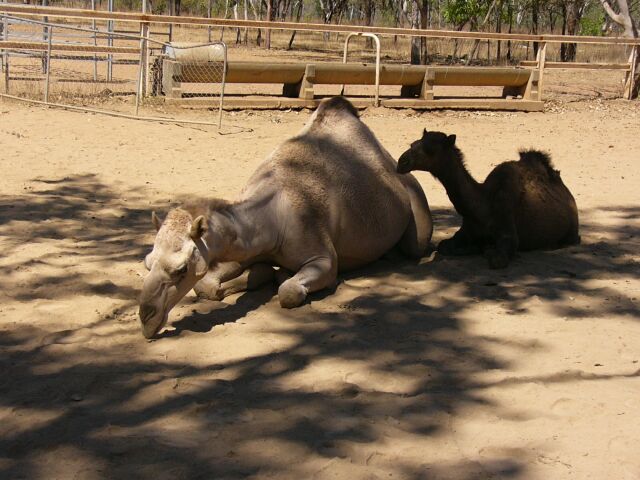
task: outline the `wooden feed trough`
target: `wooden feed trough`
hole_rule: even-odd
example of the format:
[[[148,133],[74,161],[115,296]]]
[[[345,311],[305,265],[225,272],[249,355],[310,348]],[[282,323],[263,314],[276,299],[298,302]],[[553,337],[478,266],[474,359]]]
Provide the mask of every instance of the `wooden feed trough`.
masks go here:
[[[538,87],[538,70],[514,67],[463,67],[400,65],[381,65],[380,76],[380,85],[401,86],[400,97],[382,99],[382,105],[390,107],[427,109],[436,108],[477,108],[534,111],[543,110],[543,105]],[[276,108],[315,107],[320,100],[314,93],[314,85],[375,85],[375,66],[371,64],[323,62],[310,64],[294,63],[228,62],[226,84],[282,84],[282,97],[270,97],[250,98],[225,96],[225,108]],[[165,59],[162,66],[162,90],[169,101],[178,101],[191,104],[205,103],[207,99],[183,98],[183,84],[196,83],[220,83],[222,79],[219,66],[208,66],[207,62],[196,62]],[[434,86],[494,86],[503,87],[502,98],[438,98],[434,96]],[[371,106],[371,100],[354,98],[356,106]]]

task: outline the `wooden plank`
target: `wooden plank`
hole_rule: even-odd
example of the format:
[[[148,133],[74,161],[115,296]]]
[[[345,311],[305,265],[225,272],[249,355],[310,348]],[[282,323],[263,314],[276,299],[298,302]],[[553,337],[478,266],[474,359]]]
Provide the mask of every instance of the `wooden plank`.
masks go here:
[[[544,111],[544,102],[540,101],[501,99],[477,99],[473,98],[465,99],[452,99],[446,98],[430,100],[395,98],[382,100],[382,106],[390,108],[436,109],[462,109],[485,110],[529,111]]]
[[[444,67],[437,66],[433,67],[428,67],[434,71],[433,85],[460,86],[497,86],[518,87],[527,84],[531,75],[530,70],[521,68],[505,67]]]
[[[497,99],[444,99],[430,100],[393,98],[381,100],[382,107],[393,108],[407,108],[428,110],[443,109],[501,110],[506,111],[543,111],[545,102],[536,101]],[[225,96],[224,108],[228,110],[239,109],[278,109],[301,108],[316,108],[321,100],[320,98],[310,99],[271,97],[232,97]],[[166,98],[166,102],[173,105],[179,105],[187,107],[197,107],[210,108],[213,104],[212,99],[195,98],[173,99]],[[373,106],[373,98],[348,98],[359,109]]]
[[[581,63],[575,62],[547,62],[545,64],[545,68],[560,69],[585,69],[590,70],[629,70],[629,64],[621,64],[591,63],[585,62]],[[524,67],[537,67],[537,61],[521,61],[520,65]]]
[[[467,86],[525,86],[531,75],[531,71],[523,68],[505,67],[428,67],[434,72],[434,85]],[[232,62],[228,62],[226,83],[288,84],[299,83],[304,75],[306,65],[301,63]],[[312,84],[326,84],[375,85],[375,65],[354,63],[323,62],[311,64],[315,69]],[[405,65],[382,65],[380,72],[380,85],[421,85],[427,66]],[[219,81],[220,69],[217,65],[210,66],[200,63],[188,63],[180,62],[180,74],[174,74],[174,80],[186,83],[207,83]],[[164,60],[168,65],[177,62],[169,60]]]
[[[324,32],[355,33],[362,32],[373,33],[379,35],[398,35],[433,38],[454,38],[486,40],[541,41],[560,43],[577,43],[631,45],[640,45],[640,39],[635,39],[623,37],[600,37],[549,35],[533,35],[458,31],[396,28],[388,27],[375,27],[284,22],[220,19],[163,15],[156,15],[121,12],[111,12],[67,8],[9,4],[0,4],[0,12],[26,16],[43,16],[73,18],[86,18],[100,20],[117,20],[121,21],[201,25],[210,26],[227,27],[268,28],[274,29]]]
[[[135,54],[139,54],[140,49],[136,47],[116,47],[89,45],[52,43],[52,51],[84,52],[95,53]],[[10,41],[0,40],[0,49],[13,49],[28,50],[47,51],[47,42],[30,42]]]

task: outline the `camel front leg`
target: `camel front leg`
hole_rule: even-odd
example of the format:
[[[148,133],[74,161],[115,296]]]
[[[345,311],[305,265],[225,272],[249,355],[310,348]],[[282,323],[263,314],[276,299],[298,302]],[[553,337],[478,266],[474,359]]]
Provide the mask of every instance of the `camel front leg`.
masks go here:
[[[235,293],[255,290],[265,285],[274,281],[275,277],[275,270],[270,264],[262,263],[257,263],[248,267],[238,276],[222,283],[221,288],[223,298]]]
[[[493,244],[488,246],[484,253],[489,263],[490,268],[494,269],[498,269],[507,267],[510,261],[515,255],[518,249],[519,241],[517,229],[515,221],[515,213],[511,205],[512,203],[507,195],[498,195],[492,208],[492,230]]]
[[[440,241],[437,250],[439,254],[447,256],[457,256],[479,254],[481,251],[481,247],[478,241],[470,234],[468,225],[466,227],[463,219],[463,224],[459,230],[450,238]]]
[[[308,294],[331,286],[335,284],[337,277],[337,259],[335,253],[333,255],[319,256],[306,263],[294,276],[284,281],[280,286],[278,291],[278,295],[280,303],[283,308],[293,308],[301,305],[305,300]]]
[[[254,290],[273,280],[275,275],[275,271],[271,265],[263,263],[258,263],[248,266],[244,264],[236,262],[227,262],[219,264],[208,272],[195,286],[194,290],[199,297],[219,301],[232,294],[244,291]]]

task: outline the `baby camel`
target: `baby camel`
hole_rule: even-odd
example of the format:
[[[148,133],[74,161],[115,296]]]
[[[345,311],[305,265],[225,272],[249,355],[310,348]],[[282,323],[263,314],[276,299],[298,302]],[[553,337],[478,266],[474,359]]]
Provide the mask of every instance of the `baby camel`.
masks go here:
[[[463,255],[484,252],[491,268],[505,268],[516,251],[562,247],[580,243],[578,213],[574,198],[562,181],[559,172],[554,169],[547,154],[535,150],[521,151],[519,161],[507,161],[495,167],[482,184],[475,181],[466,168],[462,154],[455,144],[456,136],[438,132],[429,132],[425,129],[422,138],[414,143],[399,159],[397,171],[403,174],[417,169],[427,171],[443,184],[449,198],[457,211],[463,218],[462,226],[452,237],[439,243],[438,252],[447,255]]]
[[[338,271],[360,267],[377,259],[397,245],[407,256],[420,257],[428,247],[432,232],[431,218],[426,198],[416,179],[411,176],[400,176],[395,172],[396,163],[358,116],[354,107],[342,97],[335,97],[322,102],[301,133],[279,146],[258,168],[250,179],[238,201],[231,203],[219,200],[187,206],[170,211],[163,223],[154,215],[154,222],[158,231],[152,251],[144,261],[149,271],[142,289],[139,312],[144,335],[151,338],[163,327],[173,306],[194,287],[200,295],[219,299],[229,292],[252,288],[273,276],[272,266],[280,266],[279,272],[292,275],[279,286],[278,294],[281,305],[290,308],[303,304],[307,294],[334,285]]]

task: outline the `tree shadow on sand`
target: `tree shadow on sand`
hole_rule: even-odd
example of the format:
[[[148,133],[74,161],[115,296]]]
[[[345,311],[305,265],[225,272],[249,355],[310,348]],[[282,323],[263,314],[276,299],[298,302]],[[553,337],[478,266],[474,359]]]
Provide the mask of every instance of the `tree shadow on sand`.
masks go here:
[[[489,271],[483,258],[431,258],[417,262],[382,260],[368,268],[345,275],[333,294],[313,296],[308,304],[290,311],[278,308],[271,289],[247,293],[230,306],[214,301],[181,314],[174,332],[151,344],[143,341],[134,317],[135,277],[101,291],[80,284],[92,278],[89,271],[79,281],[66,279],[63,270],[51,275],[59,281],[49,289],[33,289],[32,281],[13,289],[15,300],[25,301],[45,295],[53,300],[89,292],[120,299],[122,307],[115,315],[54,334],[37,325],[14,327],[0,335],[2,380],[0,394],[3,424],[0,430],[0,477],[5,478],[254,478],[325,478],[348,473],[351,478],[445,478],[459,480],[482,478],[527,478],[529,458],[517,449],[470,458],[440,439],[453,435],[452,425],[463,413],[483,408],[499,418],[515,422],[527,420],[527,408],[498,403],[485,392],[507,382],[607,381],[617,375],[589,375],[576,371],[530,378],[505,377],[514,358],[544,347],[544,341],[526,342],[473,334],[464,320],[475,302],[497,303],[513,315],[525,314],[535,296],[560,316],[575,319],[613,314],[636,316],[635,303],[618,292],[613,282],[639,278],[634,242],[638,239],[640,209],[619,207],[606,212],[625,221],[610,227],[585,223],[582,245],[563,250],[521,254],[507,271]],[[88,177],[46,183],[48,188],[31,196],[3,197],[0,206],[0,229],[9,252],[19,256],[23,242],[61,242],[55,254],[38,256],[31,265],[33,277],[57,255],[74,256],[98,271],[110,262],[126,265],[140,262],[151,243],[147,209],[137,192],[117,192]],[[232,355],[242,326],[266,342],[275,335],[287,341],[246,355]],[[458,220],[450,210],[436,211],[436,229],[449,231]],[[9,260],[2,263],[3,288],[9,289],[19,265]],[[593,306],[589,311],[571,307],[576,294],[591,297]],[[179,347],[202,348],[205,340],[211,352],[196,350],[186,359],[173,353]],[[488,380],[483,373],[505,371],[500,380]],[[439,446],[413,452],[413,443]],[[395,455],[388,447],[398,441]]]

